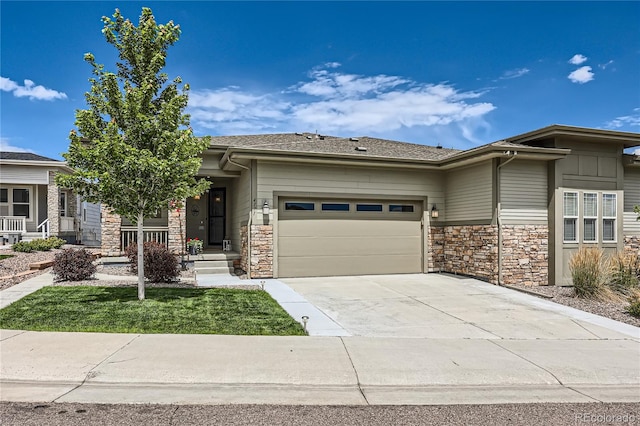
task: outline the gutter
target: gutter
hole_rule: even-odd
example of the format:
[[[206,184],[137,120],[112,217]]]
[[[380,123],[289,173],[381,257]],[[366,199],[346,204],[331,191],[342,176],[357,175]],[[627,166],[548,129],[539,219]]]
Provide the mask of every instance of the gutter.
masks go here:
[[[230,157],[226,157],[227,162],[233,165],[244,169],[249,171],[249,187],[250,209],[249,216],[247,224],[247,255],[248,259],[247,264],[247,275],[250,280],[251,278],[251,226],[253,214],[252,186],[253,177],[252,176],[252,168],[238,163],[233,161]]]
[[[498,285],[503,286],[502,273],[502,244],[503,240],[502,233],[501,208],[501,201],[500,197],[501,193],[500,188],[500,172],[502,167],[508,164],[515,159],[518,154],[517,151],[507,151],[503,153],[509,158],[505,162],[498,164],[497,169],[496,183],[497,199],[497,213],[496,213],[498,229]]]

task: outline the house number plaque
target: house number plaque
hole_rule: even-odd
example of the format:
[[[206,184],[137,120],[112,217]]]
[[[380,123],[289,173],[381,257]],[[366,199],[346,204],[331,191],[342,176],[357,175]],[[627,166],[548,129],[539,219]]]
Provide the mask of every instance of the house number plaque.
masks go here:
[[[198,216],[199,214],[199,207],[197,206],[193,206],[192,209],[192,215],[194,216]]]

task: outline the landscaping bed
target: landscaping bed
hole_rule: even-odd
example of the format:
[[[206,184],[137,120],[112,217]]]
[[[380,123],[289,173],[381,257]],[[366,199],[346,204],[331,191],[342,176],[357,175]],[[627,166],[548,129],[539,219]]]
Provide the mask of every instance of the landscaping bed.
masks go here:
[[[193,334],[266,335],[305,335],[301,325],[288,315],[268,293],[260,290],[245,290],[221,288],[202,289],[198,288],[147,287],[144,301],[138,301],[136,286],[49,286],[23,298],[0,311],[0,328],[39,331],[130,333]]]
[[[61,250],[54,249],[50,251],[41,251],[29,253],[19,252],[14,252],[11,250],[2,250],[0,253],[4,255],[12,255],[0,261],[0,290],[3,290],[47,271],[47,269],[41,270],[34,270],[30,273],[22,275],[21,274],[31,270],[29,264],[44,261],[52,261],[56,253]]]

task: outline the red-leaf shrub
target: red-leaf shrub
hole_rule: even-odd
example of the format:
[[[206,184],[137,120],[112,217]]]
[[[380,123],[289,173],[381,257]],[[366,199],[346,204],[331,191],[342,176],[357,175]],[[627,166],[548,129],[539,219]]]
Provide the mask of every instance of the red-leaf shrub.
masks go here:
[[[79,281],[91,278],[96,271],[96,267],[93,263],[93,255],[85,249],[76,249],[71,248],[64,249],[55,255],[53,267],[53,274],[56,280],[69,281]]]
[[[155,242],[145,242],[143,246],[144,266],[144,275],[151,282],[168,282],[175,281],[179,276],[179,263],[177,257],[173,254],[162,244]],[[126,249],[126,255],[130,262],[130,268],[132,272],[138,273],[137,243],[132,243]]]

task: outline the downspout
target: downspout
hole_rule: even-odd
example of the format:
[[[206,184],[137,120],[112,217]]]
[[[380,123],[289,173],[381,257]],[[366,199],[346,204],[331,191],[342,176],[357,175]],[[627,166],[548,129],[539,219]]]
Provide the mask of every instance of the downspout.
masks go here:
[[[503,285],[502,278],[502,243],[503,239],[502,234],[501,207],[500,173],[500,169],[515,159],[518,151],[506,151],[504,154],[509,157],[504,163],[500,163],[497,167],[496,187],[497,195],[496,199],[497,203],[497,211],[496,218],[497,216],[498,234],[498,285]]]
[[[252,176],[252,168],[235,162],[230,157],[226,160],[231,164],[249,171],[249,187],[250,209],[249,216],[247,224],[247,255],[248,259],[247,264],[247,275],[250,280],[251,278],[251,226],[253,214],[252,184],[253,179]]]

